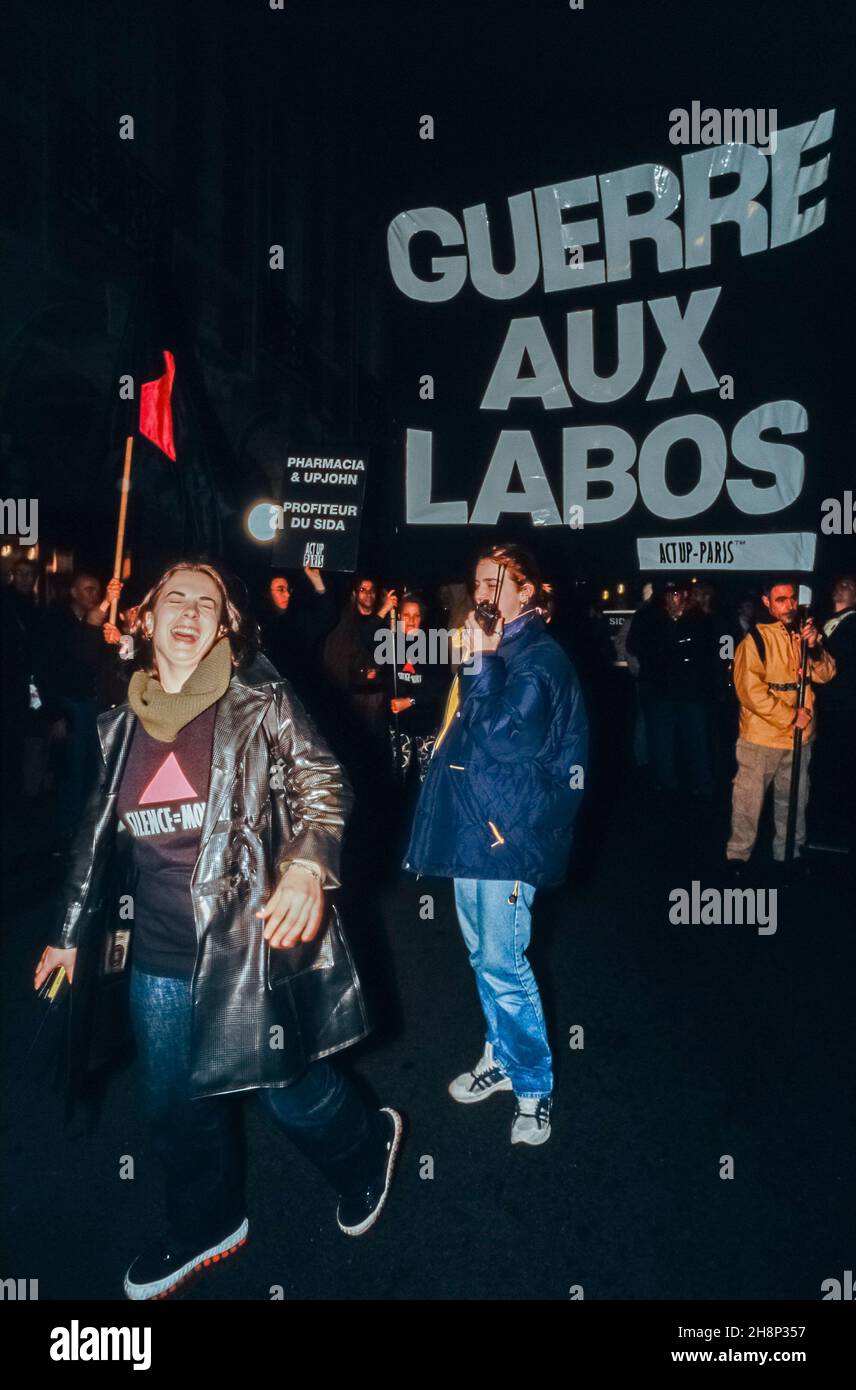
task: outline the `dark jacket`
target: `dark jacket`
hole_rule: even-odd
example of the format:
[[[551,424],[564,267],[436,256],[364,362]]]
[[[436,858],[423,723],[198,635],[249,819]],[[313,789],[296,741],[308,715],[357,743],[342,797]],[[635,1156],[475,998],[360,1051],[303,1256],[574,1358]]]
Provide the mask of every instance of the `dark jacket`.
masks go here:
[[[194,1097],[290,1083],[309,1062],[358,1042],[369,1030],[361,988],[334,904],[329,903],[326,923],[312,942],[272,951],[263,938],[264,922],[255,915],[277,885],[279,863],[284,857],[312,859],[323,868],[325,888],[337,888],[341,838],[352,801],[351,784],[287,684],[261,656],[248,671],[235,671],[216,711],[210,784],[191,890],[198,943],[192,990],[191,1090]],[[129,958],[123,935],[132,925],[119,905],[129,890],[127,832],[115,814],[117,792],[138,718],[127,703],[98,716],[103,763],[74,847],[64,894],[63,926],[55,945],[79,948],[70,1008],[69,1077],[72,1092],[87,1072],[104,1065],[126,1029],[127,1019],[118,981],[127,979]]]
[[[88,623],[85,618],[78,618],[68,602],[47,609],[38,632],[34,655],[37,687],[51,717],[62,714],[62,699],[79,701],[96,699],[99,679],[104,666],[113,659],[110,648],[105,644],[102,627]]]
[[[294,595],[285,611],[276,609],[270,601],[266,600],[261,623],[265,651],[279,673],[293,685],[299,696],[315,688],[320,674],[323,643],[335,625],[336,617],[331,597],[327,591],[320,593],[307,585],[309,592],[300,591]]]
[[[712,700],[716,697],[720,663],[718,635],[713,619],[694,608],[688,608],[678,619],[673,619],[659,604],[651,603],[640,608],[632,619],[626,638],[626,650],[640,662],[639,689],[643,698],[673,700],[690,702]]]
[[[30,681],[34,674],[34,646],[38,628],[39,612],[34,603],[20,595],[8,584],[0,592],[0,649],[2,653],[2,679],[0,683],[0,710],[4,724],[13,722],[17,730],[26,718],[30,705]]]
[[[581,690],[573,667],[536,613],[518,619],[506,629],[496,654],[482,654],[480,672],[460,674],[461,705],[445,736],[438,739],[419,798],[403,867],[413,873],[444,877],[523,881],[538,887],[559,884],[564,878],[573,825],[582,797],[582,778],[587,759],[588,725]]]
[[[818,706],[821,712],[825,711],[856,716],[856,609],[850,608],[834,614],[824,626],[824,646],[836,662],[836,678],[818,691]]]
[[[362,615],[349,600],[338,622],[326,640],[324,648],[324,666],[338,685],[352,694],[378,694],[381,682],[375,656],[376,634],[385,630],[385,620],[375,615]]]

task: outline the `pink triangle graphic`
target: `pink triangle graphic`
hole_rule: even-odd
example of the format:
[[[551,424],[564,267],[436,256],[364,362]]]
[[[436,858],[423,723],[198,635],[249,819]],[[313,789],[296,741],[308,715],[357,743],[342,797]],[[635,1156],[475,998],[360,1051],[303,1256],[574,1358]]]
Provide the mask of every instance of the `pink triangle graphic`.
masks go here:
[[[139,804],[176,801],[186,798],[196,798],[197,794],[184,775],[174,753],[170,753],[141,795]]]

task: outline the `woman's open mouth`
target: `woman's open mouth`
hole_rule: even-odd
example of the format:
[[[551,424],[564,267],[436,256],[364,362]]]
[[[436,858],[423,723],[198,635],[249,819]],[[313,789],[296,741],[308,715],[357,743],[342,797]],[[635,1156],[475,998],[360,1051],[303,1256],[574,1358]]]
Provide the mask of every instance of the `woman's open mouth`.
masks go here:
[[[199,635],[198,631],[192,628],[184,626],[177,626],[170,629],[172,638],[181,643],[193,643],[198,639]]]

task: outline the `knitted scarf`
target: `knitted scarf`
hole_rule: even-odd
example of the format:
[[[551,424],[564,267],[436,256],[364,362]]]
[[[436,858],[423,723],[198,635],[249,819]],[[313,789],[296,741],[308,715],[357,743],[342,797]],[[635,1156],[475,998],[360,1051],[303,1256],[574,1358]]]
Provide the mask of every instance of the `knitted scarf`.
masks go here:
[[[160,742],[173,742],[182,728],[223,696],[229,684],[232,670],[230,643],[227,636],[222,636],[187,679],[178,693],[167,693],[154,675],[140,671],[134,672],[129,684],[128,701],[149,735]]]

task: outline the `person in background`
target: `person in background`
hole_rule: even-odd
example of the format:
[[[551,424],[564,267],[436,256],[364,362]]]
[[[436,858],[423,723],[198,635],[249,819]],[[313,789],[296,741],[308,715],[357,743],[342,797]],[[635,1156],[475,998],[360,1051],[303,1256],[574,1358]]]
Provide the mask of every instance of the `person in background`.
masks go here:
[[[117,624],[112,624],[109,619],[104,622],[102,632],[105,642],[118,649],[117,655],[121,661],[126,662],[133,660],[135,645],[132,630],[135,623],[139,605],[133,603],[117,612]],[[111,580],[107,587],[107,597],[111,602],[113,593],[119,598],[122,586],[121,581]]]
[[[733,751],[736,732],[736,702],[733,690],[733,654],[736,646],[733,620],[723,610],[718,590],[711,580],[703,579],[691,587],[688,601],[709,621],[711,643],[715,645],[715,659],[711,663],[711,677],[705,709],[708,718],[713,782],[718,802],[726,800],[733,775]]]
[[[498,603],[498,621],[491,635],[481,628],[474,610],[466,625],[467,655],[452,684],[416,810],[403,867],[410,873],[453,878],[457,914],[475,977],[485,1023],[484,1049],[474,1067],[451,1082],[448,1093],[460,1104],[478,1103],[501,1091],[514,1091],[511,1144],[541,1145],[550,1138],[553,1083],[552,1059],[538,987],[526,954],[530,939],[533,903],[538,889],[564,881],[574,822],[582,797],[588,746],[588,723],[575,669],[544,624],[541,574],[533,557],[521,545],[503,544],[488,547],[479,557],[475,570],[474,603]]]
[[[355,713],[363,727],[379,737],[385,728],[384,708],[385,701],[380,670],[376,661],[377,633],[398,601],[395,590],[385,590],[378,606],[378,589],[374,579],[359,575],[355,580],[340,619],[326,641],[324,648],[324,665],[331,678],[346,695],[351,710]]]
[[[20,815],[21,803],[36,795],[44,776],[47,744],[44,712],[35,682],[34,659],[40,613],[36,605],[37,566],[32,561],[20,557],[13,565],[9,582],[0,588],[0,643],[2,647],[2,671],[0,675],[0,769],[6,794],[2,807],[3,831],[0,849],[3,870],[8,871],[23,845],[26,834]],[[40,771],[33,756],[37,749],[40,754]]]
[[[715,617],[719,607],[717,590],[713,583],[707,580],[703,580],[692,586],[690,593],[692,598],[700,611],[710,617]]]
[[[643,607],[635,614],[626,638],[626,651],[640,661],[639,690],[646,721],[648,752],[657,790],[673,793],[686,789],[694,796],[707,800],[713,793],[714,777],[711,740],[710,704],[715,698],[718,650],[714,621],[690,601],[690,586],[668,580],[659,601]]]
[[[614,642],[617,661],[625,661],[632,683],[631,713],[629,723],[629,761],[635,768],[645,768],[649,761],[644,714],[639,694],[639,678],[640,666],[638,658],[627,650],[627,639],[631,625],[636,615],[641,609],[650,605],[653,595],[653,584],[647,580],[642,586],[639,600],[633,613],[623,620]]]
[[[445,625],[448,630],[462,629],[472,609],[472,602],[468,584],[455,581],[441,585],[437,592],[437,598],[445,616]]]
[[[396,644],[404,649],[395,653],[395,666],[383,666],[385,690],[389,711],[389,727],[394,767],[404,780],[415,756],[419,783],[424,781],[450,679],[449,668],[432,661],[427,634],[424,629],[425,603],[415,594],[405,594],[398,614],[403,633],[396,632]],[[419,654],[420,634],[424,655]]]
[[[325,640],[335,626],[335,609],[320,570],[306,565],[303,570],[308,584],[297,586],[294,578],[281,574],[274,575],[270,580],[262,607],[261,625],[264,649],[281,675],[290,681],[303,699],[316,690],[321,670],[321,651]]]
[[[48,609],[41,624],[35,655],[36,683],[49,717],[51,738],[61,741],[63,749],[56,796],[57,850],[64,853],[77,830],[96,770],[99,750],[96,729],[99,681],[108,656],[101,630],[106,616],[101,581],[92,573],[81,569],[73,575],[67,599]]]
[[[733,878],[741,879],[756,843],[759,820],[768,788],[773,782],[775,834],[772,857],[780,864],[784,859],[795,728],[803,729],[801,762],[797,801],[795,851],[798,855],[806,839],[806,811],[809,769],[815,732],[814,687],[833,680],[837,668],[811,618],[799,624],[796,585],[789,577],[769,580],[763,591],[763,603],[772,621],[755,625],[742,640],[735,656],[734,683],[741,708],[736,752],[737,770],[733,783],[731,829],[726,851],[727,869]],[[806,638],[809,667],[804,708],[797,709],[801,639]]]
[[[856,576],[846,574],[834,580],[831,593],[833,613],[822,628],[824,645],[836,665],[836,678],[817,690],[818,733],[811,779],[813,838],[846,848],[849,852],[851,872],[856,873]]]
[[[758,616],[756,596],[750,592],[741,596],[736,606],[736,627],[739,631],[742,638],[756,622]]]
[[[353,798],[346,777],[296,696],[258,652],[258,628],[238,610],[218,569],[188,561],[169,568],[141,601],[135,631],[142,640],[142,664],[131,680],[127,703],[100,716],[99,776],[76,837],[54,940],[43,952],[35,971],[36,989],[60,966],[73,986],[68,1076],[79,1079],[91,1065],[92,1048],[105,1048],[104,1022],[97,1007],[106,959],[113,974],[127,969],[128,950],[118,939],[113,895],[104,890],[123,870],[134,896],[133,944],[130,959],[130,1014],[153,1141],[165,1177],[167,1228],[128,1268],[123,1288],[131,1300],[165,1297],[194,1273],[234,1253],[249,1233],[235,1100],[256,1089],[272,1119],[338,1193],[337,1222],[342,1233],[359,1237],[376,1222],[385,1203],[402,1133],[402,1118],[391,1108],[371,1109],[329,1057],[361,1039],[369,1031],[359,983],[329,891],[339,888],[340,843]],[[286,1201],[295,1201],[296,1176],[279,1181]]]
[[[103,619],[101,626],[102,637],[107,646],[108,656],[100,665],[96,685],[96,700],[98,711],[102,712],[127,699],[128,684],[134,669],[135,642],[131,631],[136,616],[137,606],[131,605],[123,609],[118,609],[118,605],[124,586],[122,581],[112,578],[107,585],[105,598],[99,606]],[[117,623],[113,624],[109,619],[109,612],[114,600],[117,604]]]
[[[18,749],[25,733],[26,713],[30,706],[30,692],[34,668],[34,654],[39,624],[39,612],[36,601],[37,567],[34,561],[19,557],[13,565],[9,582],[0,589],[0,602],[2,609],[3,658],[2,695],[4,719],[4,740],[7,736]]]
[[[28,611],[35,606],[38,577],[38,568],[35,561],[24,557],[19,557],[12,566],[9,588],[10,595],[21,603],[22,608]]]

